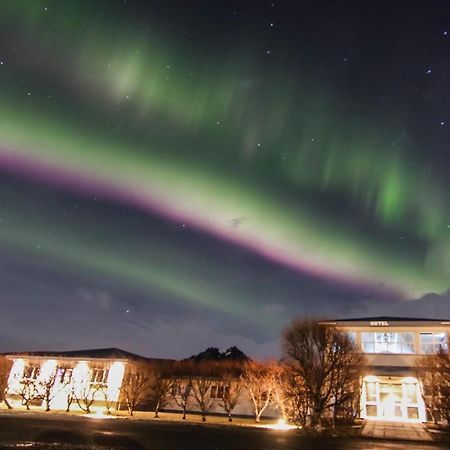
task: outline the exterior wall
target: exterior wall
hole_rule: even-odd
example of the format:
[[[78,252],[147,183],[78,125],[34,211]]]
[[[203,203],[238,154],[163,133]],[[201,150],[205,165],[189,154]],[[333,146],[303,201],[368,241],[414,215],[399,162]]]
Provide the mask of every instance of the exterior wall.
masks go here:
[[[232,413],[233,416],[247,416],[251,417],[254,416],[254,411],[252,402],[245,387],[243,387],[239,396],[239,401]],[[278,418],[281,414],[280,409],[271,404],[269,404],[265,410],[262,417]],[[221,401],[220,397],[212,399],[213,405],[212,409],[208,412],[215,414],[227,414],[221,406],[220,407]],[[170,398],[164,409],[166,410],[183,412],[182,410],[173,398]],[[187,410],[187,411],[193,413],[201,413],[200,409],[196,405],[194,400],[192,397]],[[217,386],[221,385],[220,381]]]
[[[105,395],[106,390],[109,401],[118,403],[120,399],[120,391],[129,361],[121,360],[111,360],[88,358],[81,360],[74,358],[67,358],[51,359],[47,357],[40,357],[16,356],[12,355],[7,357],[13,361],[8,381],[8,399],[13,407],[23,407],[20,393],[24,386],[24,382],[30,381],[37,386],[43,394],[42,384],[49,381],[50,377],[54,376],[54,383],[52,390],[50,406],[51,410],[65,410],[67,406],[67,397],[70,389],[74,389],[75,394],[82,396],[82,392],[88,392],[94,397],[93,410],[97,407],[104,409]],[[240,394],[239,403],[233,411],[233,415],[253,416],[254,412],[252,404],[244,387]],[[216,414],[226,414],[220,405],[221,398],[213,398],[213,407],[209,412]],[[272,405],[269,405],[264,412],[263,417],[280,417],[280,411]],[[171,396],[163,409],[182,412],[180,408]],[[188,409],[188,413],[199,413],[200,409],[195,405],[195,401],[191,398]],[[105,378],[101,380],[93,380],[96,371],[103,371],[107,371]],[[45,407],[42,398],[31,402],[31,405]],[[62,370],[70,371],[70,382],[66,379]],[[71,406],[71,410],[79,409],[75,400]],[[223,385],[219,380],[215,387]],[[30,368],[34,368],[32,372],[30,374]],[[93,391],[88,391],[91,386]]]
[[[52,383],[50,409],[67,409],[67,398],[71,390],[80,397],[92,396],[95,403],[105,402],[105,395],[111,403],[118,401],[127,361],[120,361],[97,359],[87,359],[81,360],[70,358],[51,359],[44,357],[10,356],[13,362],[8,381],[8,399],[13,406],[20,406],[22,402],[21,393],[25,385],[29,384],[41,398],[30,401],[32,405],[43,404],[42,396],[44,393],[46,384]],[[70,407],[76,410],[77,406],[75,401]]]

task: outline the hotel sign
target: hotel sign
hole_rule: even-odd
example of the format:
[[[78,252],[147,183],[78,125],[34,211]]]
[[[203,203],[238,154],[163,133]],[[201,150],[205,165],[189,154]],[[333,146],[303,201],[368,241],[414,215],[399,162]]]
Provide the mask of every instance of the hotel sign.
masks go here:
[[[370,321],[370,326],[389,326],[389,323],[386,321]]]

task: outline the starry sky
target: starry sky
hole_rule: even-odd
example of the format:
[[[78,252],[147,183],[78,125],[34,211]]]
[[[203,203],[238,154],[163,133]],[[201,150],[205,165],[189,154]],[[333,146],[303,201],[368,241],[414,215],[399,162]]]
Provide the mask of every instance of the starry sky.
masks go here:
[[[385,314],[450,319],[450,24],[447,1],[354,0],[302,2],[283,0],[97,0],[2,0],[0,12],[0,351],[57,350],[115,346],[148,356],[178,358],[197,353],[209,345],[224,348],[234,344],[253,357],[279,356],[279,332],[293,316],[351,317]]]

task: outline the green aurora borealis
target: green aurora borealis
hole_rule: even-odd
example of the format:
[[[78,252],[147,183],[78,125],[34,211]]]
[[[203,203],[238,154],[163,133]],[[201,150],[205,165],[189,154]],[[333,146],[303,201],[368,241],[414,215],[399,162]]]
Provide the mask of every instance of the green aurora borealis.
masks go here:
[[[432,292],[442,293],[450,288],[450,249],[449,164],[429,164],[443,156],[432,148],[424,148],[411,129],[412,105],[400,104],[388,88],[373,102],[357,97],[363,87],[334,85],[327,79],[310,82],[314,59],[308,52],[291,60],[289,49],[282,53],[280,37],[272,51],[266,42],[253,44],[258,28],[242,31],[231,40],[195,45],[172,32],[176,27],[157,22],[148,26],[136,17],[123,13],[121,3],[3,1],[0,8],[1,39],[8,39],[8,50],[1,55],[0,76],[0,167],[5,171],[49,188],[130,207],[151,214],[157,214],[178,225],[238,246],[298,272],[346,286],[368,286],[399,298],[411,299]],[[236,316],[254,308],[258,301],[222,279],[220,265],[202,265],[199,258],[180,247],[155,241],[149,249],[132,236],[124,234],[119,242],[110,240],[111,223],[91,227],[75,221],[47,222],[46,206],[37,209],[18,204],[10,208],[1,225],[0,241],[5,246],[48,257],[70,268],[114,278],[149,292],[156,288],[184,301]],[[266,324],[268,318],[254,318]]]

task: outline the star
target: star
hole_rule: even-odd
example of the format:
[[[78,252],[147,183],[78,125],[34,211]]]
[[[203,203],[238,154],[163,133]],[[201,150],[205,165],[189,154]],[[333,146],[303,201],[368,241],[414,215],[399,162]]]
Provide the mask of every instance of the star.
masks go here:
[[[266,50],[266,54],[270,54],[271,52],[270,48],[269,50]]]
[[[428,75],[432,73],[432,70],[430,69],[428,69],[426,73],[428,74]]]
[[[440,123],[441,126],[445,125],[445,123],[446,122],[442,121]]]

